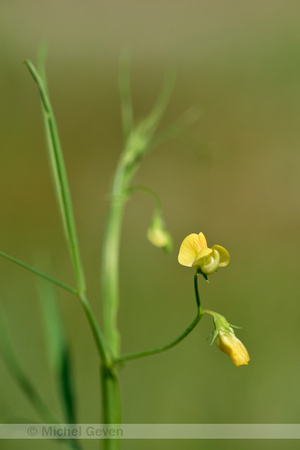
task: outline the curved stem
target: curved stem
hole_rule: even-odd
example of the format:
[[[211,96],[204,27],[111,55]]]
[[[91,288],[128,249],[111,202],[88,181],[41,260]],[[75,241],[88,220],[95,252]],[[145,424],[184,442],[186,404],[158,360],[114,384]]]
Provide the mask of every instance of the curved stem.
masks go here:
[[[140,358],[142,357],[151,355],[165,351],[171,348],[177,344],[185,338],[196,326],[200,320],[202,316],[202,313],[200,309],[198,309],[197,315],[190,325],[186,328],[186,330],[175,339],[169,343],[163,346],[157,347],[153,349],[148,350],[134,353],[126,354],[122,355],[114,361],[117,363],[123,362],[128,360]]]
[[[139,185],[135,186],[133,186],[128,189],[127,188],[127,193],[132,193],[136,191],[139,191],[144,192],[150,195],[154,200],[156,204],[156,208],[160,211],[161,211],[162,207],[161,201],[157,193],[153,190],[152,189],[145,186]]]
[[[207,314],[212,316],[213,317],[219,316],[221,315],[213,311],[209,310],[202,310],[202,314]]]
[[[157,347],[156,348],[144,351],[126,354],[122,355],[114,360],[118,363],[151,355],[165,351],[171,348],[177,344],[181,341],[193,330],[200,320],[204,313],[201,309],[201,305],[199,292],[198,285],[198,274],[201,273],[197,270],[194,277],[194,285],[197,307],[197,314],[195,318],[192,323],[188,326],[186,330],[175,339],[169,343],[163,346]],[[209,313],[209,310],[204,312]]]

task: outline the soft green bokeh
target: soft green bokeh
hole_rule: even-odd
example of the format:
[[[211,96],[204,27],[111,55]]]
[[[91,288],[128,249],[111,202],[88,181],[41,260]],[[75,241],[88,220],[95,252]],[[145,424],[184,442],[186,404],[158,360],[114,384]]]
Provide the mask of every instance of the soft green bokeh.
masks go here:
[[[236,368],[227,356],[204,340],[213,327],[209,317],[204,317],[200,324],[186,340],[165,354],[129,362],[121,372],[124,405],[123,416],[124,423],[295,423],[299,422],[300,316],[299,295],[300,155],[300,4],[291,1],[213,2],[176,0],[172,2],[72,1],[3,0],[0,4],[0,249],[30,264],[49,258],[53,267],[52,275],[67,283],[74,284],[71,266],[64,240],[48,168],[37,89],[22,62],[27,57],[35,61],[39,41],[44,37],[48,43],[47,71],[50,92],[64,150],[91,304],[100,318],[101,311],[99,283],[101,242],[111,179],[122,145],[119,101],[117,87],[118,63],[121,50],[128,46],[132,54],[132,82],[136,116],[141,117],[153,106],[168,66],[177,66],[178,75],[176,87],[163,124],[170,123],[191,106],[199,103],[204,114],[192,132],[203,144],[195,149],[190,143],[173,142],[163,146],[145,159],[136,180],[160,193],[167,227],[174,239],[174,252],[169,257],[146,241],[146,234],[153,212],[153,200],[137,192],[129,203],[125,217],[121,254],[121,304],[119,321],[125,353],[166,343],[181,333],[194,317],[193,270],[178,265],[177,251],[183,238],[190,233],[204,232],[209,245],[222,244],[231,254],[230,265],[213,276],[209,285],[201,281],[200,292],[204,307],[220,312],[231,322],[243,328],[235,333],[248,349],[251,359],[248,367]],[[0,260],[0,296],[8,317],[15,346],[27,372],[31,374],[45,400],[58,412],[58,403],[46,356],[38,294],[34,276],[4,260]],[[96,350],[82,310],[74,297],[61,291],[59,296],[72,347],[80,423],[99,422],[100,398]],[[250,441],[124,441],[124,449],[254,449],[297,449],[297,441],[276,442]],[[0,420],[7,420],[16,415],[31,419],[38,419],[0,360]],[[8,441],[1,444],[2,449],[40,449],[40,441]],[[84,449],[99,448],[96,441],[85,441]],[[59,448],[54,443],[44,441],[43,449]]]

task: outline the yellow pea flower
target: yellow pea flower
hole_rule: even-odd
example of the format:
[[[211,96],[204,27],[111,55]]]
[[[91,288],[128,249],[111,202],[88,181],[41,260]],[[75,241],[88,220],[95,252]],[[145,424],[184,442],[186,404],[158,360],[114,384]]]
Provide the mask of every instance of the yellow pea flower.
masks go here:
[[[225,317],[213,311],[206,310],[202,312],[213,316],[215,328],[213,343],[215,339],[218,348],[229,356],[237,368],[238,366],[244,365],[248,365],[250,358],[247,350],[243,344],[235,335],[234,331],[232,327],[228,322]]]
[[[235,335],[233,330],[230,326],[228,329],[219,329],[218,334],[216,338],[216,343],[220,350],[227,354],[232,360],[236,367],[243,365],[248,365],[250,358],[247,350],[243,344]]]
[[[208,248],[206,239],[203,233],[201,232],[198,234],[192,233],[185,238],[182,243],[179,251],[178,260],[180,264],[189,267],[195,267],[201,271],[204,275],[209,275],[215,272],[220,267],[224,267],[228,265],[230,260],[230,256],[227,250],[219,245],[215,245],[211,248]]]

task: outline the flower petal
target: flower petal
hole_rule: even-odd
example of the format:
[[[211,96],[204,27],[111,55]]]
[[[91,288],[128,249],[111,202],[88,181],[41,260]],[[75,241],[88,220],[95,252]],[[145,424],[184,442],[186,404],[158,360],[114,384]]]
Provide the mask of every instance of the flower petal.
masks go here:
[[[193,266],[198,267],[199,267],[202,272],[207,275],[214,273],[217,269],[219,265],[219,259],[220,261],[219,253],[215,250],[207,248],[203,248],[205,249],[200,250],[195,259]]]
[[[236,366],[237,367],[244,365],[248,365],[250,358],[248,352],[245,347],[242,343],[235,335],[231,328],[232,332],[225,331],[221,329],[218,334],[217,341],[217,345],[220,349],[222,351],[228,355]]]
[[[207,248],[207,242],[205,237],[203,233],[201,231],[198,236],[199,240],[200,247],[199,251],[202,248]]]
[[[212,255],[213,251],[211,248],[202,248],[197,254],[194,260],[194,266],[199,266],[200,262],[200,261],[209,256]]]
[[[230,256],[227,250],[221,246],[217,245],[215,245],[211,248],[219,253],[220,257],[219,267],[224,267],[228,265],[230,260]]]
[[[198,253],[201,248],[201,244],[200,244],[198,235],[194,233],[188,235],[183,241],[180,247],[178,258],[178,262],[182,265],[189,267],[192,267],[194,261]]]

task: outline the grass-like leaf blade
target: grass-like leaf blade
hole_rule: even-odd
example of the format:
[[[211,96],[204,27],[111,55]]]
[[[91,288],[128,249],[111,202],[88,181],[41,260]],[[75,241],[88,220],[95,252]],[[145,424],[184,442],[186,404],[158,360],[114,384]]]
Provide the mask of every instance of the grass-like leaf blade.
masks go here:
[[[28,60],[24,61],[38,87],[42,106],[48,151],[51,164],[51,168],[54,184],[66,237],[68,242],[78,288],[80,294],[83,294],[85,290],[85,282],[83,269],[80,256],[74,217],[69,187],[59,136],[55,118],[48,94],[45,82],[33,64]]]
[[[76,423],[75,404],[75,398],[73,386],[73,376],[70,350],[64,323],[60,309],[55,288],[51,285],[45,283],[41,280],[38,280],[38,290],[44,325],[47,353],[50,367],[55,376],[64,412],[66,423]]]
[[[47,423],[57,423],[57,419],[52,414],[36,389],[31,380],[25,372],[17,356],[12,343],[7,322],[3,308],[1,306],[0,311],[0,349],[1,355],[6,365],[12,376],[16,381],[23,392],[42,419]]]

